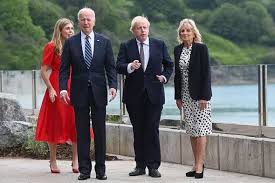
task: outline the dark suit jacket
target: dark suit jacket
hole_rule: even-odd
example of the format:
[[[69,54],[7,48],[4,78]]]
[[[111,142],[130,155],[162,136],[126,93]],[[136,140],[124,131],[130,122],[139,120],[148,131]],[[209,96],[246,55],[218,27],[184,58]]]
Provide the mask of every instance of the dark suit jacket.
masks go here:
[[[111,44],[110,40],[96,33],[95,32],[94,45],[94,52],[92,61],[89,70],[87,68],[85,64],[82,50],[81,41],[81,34],[79,33],[70,38],[65,42],[61,59],[62,61],[60,68],[60,90],[67,90],[67,80],[69,79],[70,69],[70,65],[72,69],[71,80],[71,89],[70,96],[72,105],[80,107],[88,105],[88,80],[91,80],[92,90],[94,95],[96,106],[107,106],[107,91],[106,74],[107,76],[109,88],[117,88],[117,81],[115,65]]]
[[[193,43],[192,48],[190,59],[189,68],[189,73],[188,77],[189,83],[189,90],[191,98],[195,100],[210,100],[212,95],[211,86],[211,77],[209,60],[208,49],[206,45],[198,43]],[[181,92],[181,87],[182,77],[181,72],[179,66],[179,61],[183,46],[183,44],[180,44],[174,48],[175,70],[174,86],[175,88],[175,99],[182,99]]]
[[[134,103],[138,101],[146,89],[149,98],[152,104],[164,104],[165,100],[164,92],[163,83],[160,83],[156,76],[157,75],[164,75],[168,81],[173,71],[173,63],[168,53],[167,48],[164,42],[160,40],[149,38],[149,58],[147,67],[144,73],[142,67],[130,74],[127,72],[127,68],[128,64],[135,60],[140,60],[139,52],[136,39],[134,38],[121,44],[118,56],[117,63],[117,69],[118,73],[126,75],[125,84],[123,94],[123,103]]]

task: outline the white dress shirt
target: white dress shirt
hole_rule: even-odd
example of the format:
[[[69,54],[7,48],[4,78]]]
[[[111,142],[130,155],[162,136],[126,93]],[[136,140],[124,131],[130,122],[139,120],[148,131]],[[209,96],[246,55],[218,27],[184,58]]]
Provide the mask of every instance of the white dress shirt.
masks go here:
[[[88,35],[84,34],[81,30],[81,43],[83,55],[84,59],[85,57],[85,46],[86,36]],[[88,36],[89,36],[89,40],[91,47],[92,55],[93,57],[94,49],[94,33],[93,30]]]
[[[144,73],[146,69],[148,64],[150,54],[149,53],[149,37],[147,37],[147,39],[143,42],[144,58]],[[134,69],[131,69],[131,67],[132,63],[129,63],[127,67],[127,72],[130,74],[134,72]],[[139,50],[139,54],[140,52],[141,42],[140,41],[136,39],[137,45]],[[167,81],[166,77],[162,75],[161,76],[163,77],[164,81],[165,84]]]
[[[144,72],[146,69],[148,64],[149,58],[149,37],[147,37],[147,39],[143,42],[144,58]],[[131,70],[131,66],[133,64],[130,64],[132,63],[128,64],[127,69],[127,71],[129,74],[135,71],[132,68]],[[140,53],[141,42],[140,41],[136,39],[139,52]]]

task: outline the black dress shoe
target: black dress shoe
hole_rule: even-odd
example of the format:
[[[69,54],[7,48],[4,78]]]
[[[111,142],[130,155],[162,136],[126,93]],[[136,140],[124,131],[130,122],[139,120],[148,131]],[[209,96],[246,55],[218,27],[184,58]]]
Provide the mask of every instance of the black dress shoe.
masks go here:
[[[129,176],[133,176],[144,175],[145,173],[145,169],[140,168],[135,168],[131,173],[130,171]]]
[[[78,180],[85,180],[90,178],[90,175],[85,174],[81,174],[78,176]]]
[[[194,171],[190,171],[186,173],[186,177],[194,177],[196,172]]]
[[[97,174],[96,177],[96,179],[102,180],[106,180],[107,178],[106,174],[100,175],[101,174]]]
[[[149,176],[156,178],[161,177],[161,176],[160,172],[156,169],[149,169]]]
[[[204,170],[204,166],[203,164],[203,168],[201,173],[199,173],[195,172],[195,176],[194,174],[195,179],[199,179],[203,178]]]

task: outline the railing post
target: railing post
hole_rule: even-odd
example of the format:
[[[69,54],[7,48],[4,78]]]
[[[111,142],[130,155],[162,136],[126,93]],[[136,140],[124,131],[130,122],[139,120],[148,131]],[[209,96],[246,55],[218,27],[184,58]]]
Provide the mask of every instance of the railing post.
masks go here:
[[[268,120],[267,121],[268,117],[267,102],[267,65],[265,65],[267,64],[263,65],[263,86],[262,84],[263,88],[263,126],[267,126]]]
[[[37,105],[36,99],[37,101],[36,94],[36,70],[32,70],[32,112],[33,116],[35,114],[35,110],[37,107],[36,103]]]
[[[184,111],[183,106],[180,111],[180,129],[184,129],[185,127],[184,113],[183,109]]]
[[[267,98],[266,93],[267,75],[267,66],[265,65],[260,64],[259,66],[258,64],[258,113],[259,117],[258,130],[258,136],[261,137],[263,136],[263,132],[262,127],[267,125],[267,105],[266,100]]]
[[[3,92],[3,71],[0,71],[0,92]]]
[[[124,76],[123,75],[119,75],[120,83],[120,119],[122,123],[123,121],[123,115],[125,115],[124,106],[123,101],[122,103],[123,93],[124,80]]]

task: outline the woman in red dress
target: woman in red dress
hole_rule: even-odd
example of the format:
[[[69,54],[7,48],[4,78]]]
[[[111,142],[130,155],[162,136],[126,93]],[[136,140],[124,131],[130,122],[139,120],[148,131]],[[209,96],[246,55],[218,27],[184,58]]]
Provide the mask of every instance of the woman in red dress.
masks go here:
[[[57,21],[55,25],[52,40],[45,45],[44,50],[42,61],[41,70],[41,75],[47,87],[42,103],[40,110],[39,116],[37,122],[35,141],[44,141],[48,143],[50,154],[50,168],[52,173],[60,173],[60,169],[58,168],[56,160],[56,156],[57,144],[60,144],[68,142],[72,142],[72,170],[74,173],[78,173],[78,162],[77,151],[76,138],[75,117],[73,108],[71,105],[67,105],[61,102],[59,92],[59,69],[61,61],[62,48],[66,39],[70,37],[74,34],[73,22],[71,20],[64,18]],[[51,73],[49,76],[47,72],[51,68]],[[70,80],[68,85],[70,88]]]

